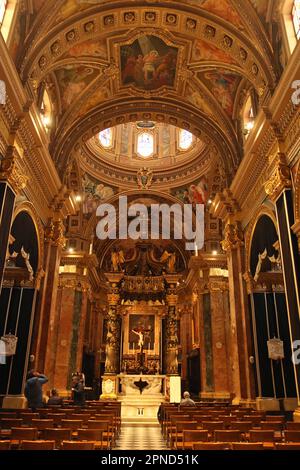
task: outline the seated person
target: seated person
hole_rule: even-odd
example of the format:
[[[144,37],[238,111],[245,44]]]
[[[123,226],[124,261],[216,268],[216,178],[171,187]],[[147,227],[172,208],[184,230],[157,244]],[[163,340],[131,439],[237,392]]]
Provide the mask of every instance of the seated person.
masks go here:
[[[190,398],[190,393],[187,391],[185,391],[183,395],[183,398],[180,403],[180,407],[191,406],[196,406],[195,402]]]
[[[63,398],[59,396],[58,391],[55,389],[53,389],[52,388],[50,397],[47,403],[47,405],[62,405],[63,403]]]
[[[72,392],[72,396],[74,405],[81,406],[85,406],[85,395],[84,384],[83,379],[79,376],[74,376],[73,379]]]

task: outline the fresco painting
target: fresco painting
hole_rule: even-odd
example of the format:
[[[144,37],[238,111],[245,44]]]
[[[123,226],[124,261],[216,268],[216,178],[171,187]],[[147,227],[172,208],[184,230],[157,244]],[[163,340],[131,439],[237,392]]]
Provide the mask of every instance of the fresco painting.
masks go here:
[[[116,189],[105,184],[97,180],[88,174],[84,174],[82,180],[82,186],[85,196],[83,204],[83,214],[91,214],[95,212],[100,203],[109,199],[116,193]]]
[[[206,176],[202,176],[201,178],[192,183],[188,186],[177,188],[172,190],[172,195],[176,197],[186,204],[192,204],[193,206],[197,204],[206,204],[208,200],[209,196],[208,184]]]
[[[121,60],[121,79],[123,85],[133,85],[138,88],[145,90],[154,90],[164,86],[174,86],[178,54],[178,49],[167,45],[161,38],[150,35],[144,35],[135,40],[132,44],[121,46],[120,50]]]
[[[211,116],[213,116],[212,110],[210,108],[205,99],[199,92],[199,91],[194,90],[191,86],[187,85],[185,94],[185,98],[192,104],[205,113]]]
[[[99,70],[94,68],[89,67],[82,65],[68,65],[56,71],[56,76],[60,91],[61,94],[62,108],[64,112],[75,100],[82,92],[99,74]]]
[[[213,44],[207,42],[201,39],[197,39],[194,43],[194,46],[192,52],[192,60],[200,61],[204,60],[217,61],[222,62],[228,64],[232,64],[239,65],[227,52],[223,51]]]
[[[244,26],[241,17],[231,4],[230,0],[195,0],[195,4],[208,11],[220,17],[235,26],[239,29],[244,29]]]
[[[100,39],[94,40],[96,39],[92,39],[76,44],[70,48],[66,54],[64,54],[63,58],[72,57],[92,56],[107,57],[107,49],[106,40]]]
[[[60,22],[64,20],[77,12],[83,11],[84,10],[92,6],[92,5],[96,5],[99,4],[99,0],[66,0],[62,5],[57,14],[56,21],[56,23]]]
[[[211,72],[205,72],[203,75],[199,76],[204,83],[208,88],[214,96],[220,103],[225,112],[231,117],[233,112],[235,93],[240,80],[239,76],[233,73],[227,71],[223,69],[219,69]]]
[[[86,113],[93,108],[110,97],[110,91],[108,87],[102,86],[89,96],[85,99],[84,103],[78,111],[78,115],[81,116]]]

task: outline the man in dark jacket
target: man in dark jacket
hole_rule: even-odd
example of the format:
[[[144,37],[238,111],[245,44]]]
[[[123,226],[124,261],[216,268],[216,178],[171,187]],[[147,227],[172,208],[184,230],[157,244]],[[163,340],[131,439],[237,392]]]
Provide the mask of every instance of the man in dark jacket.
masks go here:
[[[28,402],[28,407],[34,411],[36,408],[43,407],[43,397],[42,388],[43,384],[48,383],[48,378],[44,375],[36,371],[32,370],[27,374],[27,380],[25,388],[25,396]]]
[[[63,403],[63,398],[59,396],[59,395],[56,389],[52,389],[51,391],[51,395],[47,403],[47,405],[62,405]]]
[[[85,405],[85,396],[84,383],[82,377],[78,376],[74,376],[73,379],[72,393],[74,405],[83,406]]]

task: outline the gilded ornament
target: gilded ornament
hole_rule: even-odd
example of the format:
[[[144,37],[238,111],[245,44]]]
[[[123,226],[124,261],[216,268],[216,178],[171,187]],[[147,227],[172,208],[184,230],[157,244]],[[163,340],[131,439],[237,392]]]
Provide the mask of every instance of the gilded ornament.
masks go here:
[[[154,12],[145,12],[145,16],[144,17],[146,22],[152,23],[156,21],[156,13]]]
[[[104,17],[103,22],[105,26],[110,26],[114,25],[114,16],[112,15],[108,15]]]
[[[89,33],[94,32],[95,28],[95,23],[92,21],[85,23],[84,28],[85,32]]]
[[[233,223],[229,223],[225,226],[224,235],[224,239],[221,243],[221,244],[223,251],[228,252],[239,247],[239,246],[243,246],[244,242],[243,232],[242,231],[239,226],[237,222]]]
[[[206,25],[204,31],[204,35],[209,38],[211,38],[215,37],[216,31],[217,30],[213,27],[209,25]]]
[[[71,29],[68,33],[67,31],[66,38],[66,40],[69,42],[71,42],[75,40],[76,38],[76,33],[74,29],[72,31]]]
[[[10,158],[5,158],[1,160],[0,165],[0,180],[5,181],[10,184],[14,191],[17,193],[23,190],[26,186],[28,181],[28,177],[24,175],[18,167],[17,168],[16,162],[14,157]]]
[[[124,14],[124,22],[127,23],[131,23],[135,22],[136,19],[135,14],[134,12],[127,12],[125,13]]]
[[[195,30],[197,25],[197,21],[196,20],[191,18],[187,18],[186,23],[186,28],[189,30]]]
[[[285,158],[283,154],[278,154],[277,159],[276,166],[269,180],[264,185],[266,193],[274,203],[276,200],[285,189],[290,189],[292,186],[290,171],[290,169],[285,162]]]

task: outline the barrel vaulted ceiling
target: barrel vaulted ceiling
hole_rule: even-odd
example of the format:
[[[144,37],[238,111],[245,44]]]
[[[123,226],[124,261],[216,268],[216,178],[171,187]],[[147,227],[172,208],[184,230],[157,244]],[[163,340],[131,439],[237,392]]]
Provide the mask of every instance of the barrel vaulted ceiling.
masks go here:
[[[238,121],[239,113],[245,101],[246,91],[252,88],[256,91],[259,101],[265,104],[271,95],[280,73],[275,66],[274,52],[267,33],[266,22],[269,1],[243,0],[118,0],[32,0],[30,14],[20,23],[19,40],[23,33],[24,40],[21,53],[16,53],[16,64],[22,79],[34,99],[38,101],[38,95],[41,87],[46,87],[50,96],[56,121],[51,131],[49,149],[62,176],[70,169],[72,156],[78,154],[79,149],[102,129],[128,122],[150,120],[188,129],[211,149],[215,159],[230,180],[242,157],[242,144],[239,137]],[[158,80],[150,86],[143,81],[145,77],[133,80],[127,51],[142,51],[147,41],[164,59]]]

